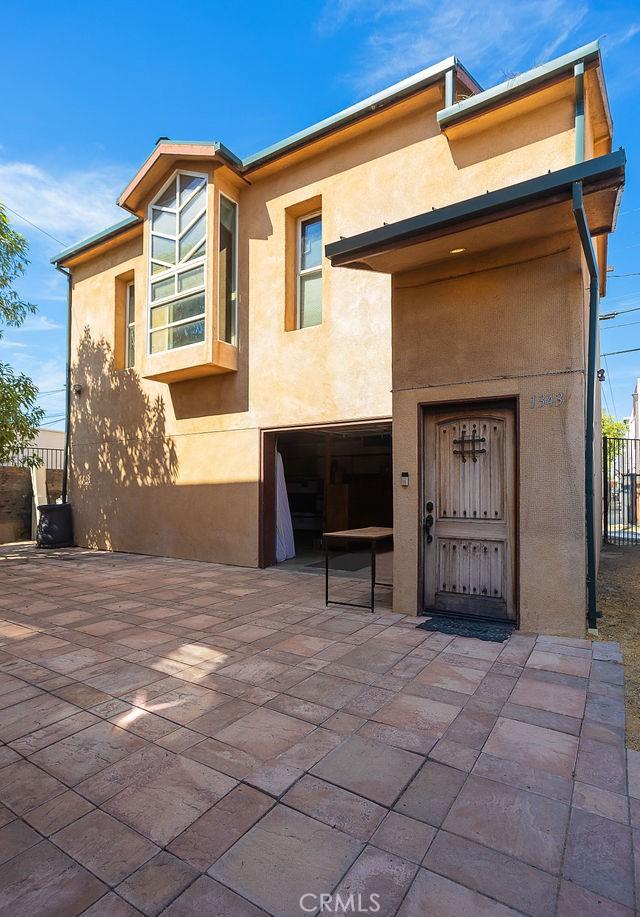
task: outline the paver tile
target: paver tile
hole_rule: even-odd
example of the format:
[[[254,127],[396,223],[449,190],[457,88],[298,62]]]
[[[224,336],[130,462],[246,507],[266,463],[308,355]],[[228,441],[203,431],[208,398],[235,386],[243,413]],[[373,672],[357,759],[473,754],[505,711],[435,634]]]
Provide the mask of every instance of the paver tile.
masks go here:
[[[321,704],[337,710],[342,708],[349,702],[367,690],[364,684],[347,680],[342,678],[321,673],[316,673],[288,689],[286,693],[295,697]]]
[[[313,767],[312,773],[317,776],[353,792],[386,806],[391,806],[423,763],[423,758],[415,754],[358,736],[351,736]]]
[[[458,707],[423,698],[413,696],[407,693],[398,695],[391,700],[373,714],[371,718],[375,721],[400,728],[417,731],[435,738],[441,737],[456,717],[460,711]]]
[[[106,810],[161,846],[165,846],[235,786],[237,781],[195,761],[177,755],[165,764],[123,790],[104,805]]]
[[[304,775],[282,798],[282,803],[346,833],[362,841],[367,841],[381,822],[387,812],[385,808],[369,800],[309,775]]]
[[[44,841],[0,866],[0,913],[17,917],[32,917],[45,914],[60,917],[81,913],[108,890],[102,882],[48,841]]]
[[[362,910],[378,910],[383,914],[394,914],[405,896],[418,869],[416,864],[370,845],[361,854],[336,888],[334,894],[335,900],[354,901],[362,904]]]
[[[3,863],[33,846],[41,841],[42,837],[27,824],[19,818],[14,820],[0,828],[0,864]]]
[[[595,893],[629,907],[634,906],[634,880],[631,832],[629,828],[605,818],[577,809],[572,810],[563,873],[565,878]]]
[[[0,710],[0,740],[7,743],[41,729],[80,711],[77,707],[55,696],[46,694],[25,700],[8,708]]]
[[[525,665],[526,668],[545,670],[583,677],[589,677],[591,663],[590,659],[586,658],[564,655],[544,650],[535,649],[530,655]]]
[[[471,774],[442,825],[445,829],[507,854],[552,873],[557,873],[560,867],[569,812],[568,807],[559,802]]]
[[[168,917],[192,917],[197,914],[207,915],[207,917],[267,917],[266,912],[252,904],[229,889],[207,876],[201,876],[163,912]]]
[[[581,688],[567,685],[560,685],[523,676],[519,680],[509,698],[510,703],[537,708],[556,713],[579,718],[583,716],[586,702],[586,690]]]
[[[47,837],[89,812],[93,809],[93,805],[81,796],[71,790],[54,797],[24,814],[24,820],[42,834]]]
[[[251,787],[240,784],[192,824],[170,844],[169,849],[177,856],[203,873],[268,811],[275,804],[272,798]]]
[[[32,755],[30,760],[70,786],[73,786],[144,746],[144,740],[110,723],[99,722]]]
[[[607,917],[632,917],[633,910],[587,890],[574,883],[562,880],[557,905],[556,917],[600,917],[600,915],[607,915]]]
[[[117,888],[117,893],[143,913],[152,917],[162,911],[198,877],[198,871],[181,860],[162,850],[126,879]]]
[[[35,765],[25,760],[21,760],[5,767],[0,770],[0,801],[11,808],[16,814],[21,815],[38,806],[65,792],[66,788],[62,783]]]
[[[436,834],[436,828],[394,811],[389,811],[371,839],[371,844],[412,862],[420,864]]]
[[[318,895],[335,886],[361,851],[362,845],[352,837],[281,805],[277,805],[221,857],[209,870],[210,875],[268,912],[286,917],[299,917],[301,895]]]
[[[295,744],[303,737],[315,729],[313,724],[270,710],[259,708],[216,733],[216,738],[220,741],[238,748],[259,758],[266,761]]]
[[[490,897],[520,912],[538,917],[546,917],[554,912],[558,883],[558,879],[542,871],[504,854],[444,831],[439,831],[428,851],[423,864],[426,868]]]
[[[394,808],[401,813],[437,827],[441,825],[451,806],[465,782],[466,774],[458,770],[434,761],[427,761],[397,802]]]
[[[569,777],[573,774],[578,748],[578,740],[574,737],[552,730],[500,717],[496,723],[484,746],[485,753],[563,776]]]
[[[473,915],[473,917],[505,917],[516,914],[517,912],[453,881],[425,869],[420,869],[398,912],[398,917],[460,917],[464,915]]]
[[[457,665],[436,659],[431,662],[417,675],[415,680],[420,684],[430,685],[469,695],[473,694],[479,686],[485,675],[483,671],[465,666]]]
[[[148,840],[100,810],[94,810],[53,835],[52,840],[55,844],[105,882],[112,886],[116,885],[158,852],[158,848]]]

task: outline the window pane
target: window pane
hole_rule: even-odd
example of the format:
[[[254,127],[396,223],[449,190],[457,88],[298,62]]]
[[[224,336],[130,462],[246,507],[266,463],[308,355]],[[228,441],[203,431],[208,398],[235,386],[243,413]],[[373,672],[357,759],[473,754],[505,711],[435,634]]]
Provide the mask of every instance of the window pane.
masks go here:
[[[176,181],[174,178],[161,197],[157,199],[154,203],[161,207],[176,208]]]
[[[156,274],[170,269],[165,265],[154,262],[152,262],[152,274]]]
[[[183,231],[186,226],[195,218],[198,213],[204,211],[206,200],[206,190],[204,187],[192,197],[180,212],[180,231]]]
[[[231,343],[235,342],[236,330],[236,314],[237,304],[236,277],[236,217],[237,205],[221,195],[220,202],[220,248],[218,258],[219,314],[219,335],[221,340]]]
[[[204,293],[200,293],[193,296],[189,296],[151,309],[151,325],[153,329],[163,325],[193,317],[202,315],[204,312]]]
[[[153,301],[175,294],[175,280],[174,275],[165,279],[156,282],[152,284],[152,299]]]
[[[182,260],[189,252],[193,246],[197,245],[200,241],[204,239],[205,229],[205,216],[203,215],[182,238],[179,243],[179,260]]]
[[[205,255],[206,249],[206,240],[198,248],[194,250],[191,254],[185,261],[191,261],[196,259]]]
[[[128,329],[128,336],[127,359],[127,367],[133,367],[135,363],[135,327],[131,325]]]
[[[302,275],[300,278],[300,319],[299,324],[301,328],[317,325],[322,322],[322,274],[320,273],[309,275]]]
[[[194,288],[204,284],[204,266],[201,266],[182,273],[178,275],[178,292],[183,292]]]
[[[153,209],[152,214],[152,224],[154,230],[165,234],[174,236],[176,233],[176,217],[174,213],[169,213],[165,211]]]
[[[127,287],[127,312],[126,319],[128,325],[135,321],[135,288],[133,284],[129,284]]]
[[[201,177],[192,176],[181,174],[180,177],[180,204],[182,205],[188,198],[195,188],[196,188],[200,185],[203,185],[205,180]]]
[[[164,351],[168,349],[168,329],[162,329],[164,330],[153,332],[151,335],[151,353],[156,353]]]
[[[151,327],[153,328],[162,327],[168,323],[169,310],[167,305],[162,305],[151,309]]]
[[[300,231],[301,235],[300,244],[300,265],[302,270],[315,267],[320,267],[322,260],[322,225],[321,216],[319,215],[305,220],[300,223]]]
[[[175,242],[163,238],[158,236],[152,236],[152,256],[173,265],[175,262]]]
[[[176,326],[170,329],[169,345],[171,349],[191,344],[200,342],[204,340],[204,320],[200,320],[187,324]]]

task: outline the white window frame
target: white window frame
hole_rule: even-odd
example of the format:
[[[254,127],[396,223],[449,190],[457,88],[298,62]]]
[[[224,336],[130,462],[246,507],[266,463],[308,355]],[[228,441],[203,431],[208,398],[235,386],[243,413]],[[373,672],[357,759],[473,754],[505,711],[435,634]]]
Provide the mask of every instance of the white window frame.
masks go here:
[[[234,237],[235,242],[233,264],[233,280],[235,292],[235,296],[232,340],[228,342],[221,338],[223,342],[237,347],[238,331],[238,241],[239,215],[239,203],[230,196],[219,190],[218,213],[218,228],[216,268],[218,295],[218,328],[220,324],[220,313],[221,309],[220,294],[219,264],[221,229],[222,224],[221,199],[224,198],[235,206],[235,214]]]
[[[318,274],[322,280],[323,274],[323,256],[321,252],[320,267],[315,267],[302,269],[302,224],[314,218],[319,216],[321,221],[321,240],[322,238],[322,210],[318,210],[299,217],[297,221],[296,230],[296,326],[297,330],[306,330],[301,323],[301,300],[302,278],[313,275]],[[322,321],[317,324],[321,324],[324,319],[324,308],[322,314]],[[319,327],[317,325],[307,327]]]
[[[148,269],[148,283],[146,332],[146,355],[152,357],[203,345],[206,338],[207,280],[207,261],[210,249],[208,226],[208,174],[179,169],[173,172],[154,197],[147,209],[149,233],[147,265]],[[178,227],[179,218],[177,214],[177,234],[175,238],[165,233],[153,229],[153,209],[171,213],[171,209],[160,206],[156,203],[163,195],[172,182],[176,182],[177,193],[179,199],[179,177],[182,175],[203,179],[205,183],[205,207],[203,213],[198,214],[179,232]],[[152,237],[156,236],[175,242],[177,256],[180,240],[204,214],[205,225],[205,253],[196,259],[170,265],[158,258],[153,257]],[[200,320],[204,322],[205,331],[203,340],[176,348],[169,347],[160,351],[151,351],[151,334]],[[203,313],[151,328],[151,319],[152,309],[190,296],[204,294]],[[178,279],[180,275],[201,266],[203,267],[203,284],[183,292],[178,292]],[[152,285],[167,278],[176,277],[175,288],[176,292],[152,301]],[[151,269],[154,261],[159,264],[166,264],[166,270],[154,274]],[[175,206],[179,215],[178,199]],[[185,203],[196,193],[196,189]]]
[[[133,368],[135,365],[135,336],[134,339],[134,348],[133,359],[130,361],[130,352],[132,332],[135,334],[135,284],[133,280],[126,283],[125,308],[125,368]],[[131,295],[133,291],[133,315],[131,311]]]

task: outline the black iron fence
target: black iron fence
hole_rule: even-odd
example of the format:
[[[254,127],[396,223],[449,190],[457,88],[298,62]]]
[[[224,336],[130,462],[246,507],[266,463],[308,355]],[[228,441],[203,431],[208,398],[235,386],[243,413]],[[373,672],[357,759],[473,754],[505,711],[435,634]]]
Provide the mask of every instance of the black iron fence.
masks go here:
[[[41,465],[47,469],[54,470],[62,470],[64,450],[60,448],[29,447],[15,454],[11,460],[7,463],[10,466],[23,465],[25,457],[37,456],[41,458]]]
[[[609,543],[631,545],[640,545],[640,439],[633,439],[603,436],[603,530],[604,540]]]

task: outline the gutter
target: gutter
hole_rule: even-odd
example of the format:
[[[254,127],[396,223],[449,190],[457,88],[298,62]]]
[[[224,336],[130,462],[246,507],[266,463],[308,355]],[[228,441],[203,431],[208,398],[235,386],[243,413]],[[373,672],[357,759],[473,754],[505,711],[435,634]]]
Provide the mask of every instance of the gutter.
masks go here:
[[[437,113],[437,119],[441,128],[445,128],[466,118],[501,104],[518,95],[522,95],[541,85],[573,73],[576,65],[580,63],[586,66],[600,63],[600,48],[597,40],[540,66],[514,77],[500,84],[447,107]]]
[[[589,631],[597,634],[596,570],[596,558],[594,524],[595,519],[594,506],[594,434],[596,350],[598,327],[599,287],[599,272],[584,205],[582,181],[578,181],[573,184],[572,197],[572,208],[583,252],[590,275],[587,373],[586,386],[585,461],[585,505],[587,586],[587,617]]]
[[[68,503],[68,463],[70,440],[70,414],[71,392],[71,318],[72,296],[72,276],[70,271],[63,268],[56,264],[56,269],[66,276],[67,280],[67,335],[65,383],[66,387],[65,406],[65,434],[63,458],[62,503]]]

